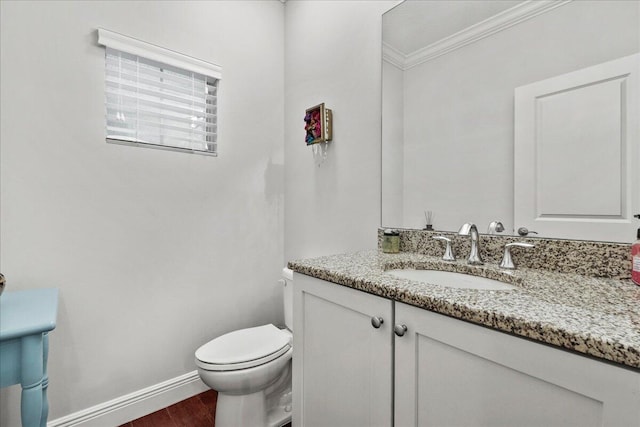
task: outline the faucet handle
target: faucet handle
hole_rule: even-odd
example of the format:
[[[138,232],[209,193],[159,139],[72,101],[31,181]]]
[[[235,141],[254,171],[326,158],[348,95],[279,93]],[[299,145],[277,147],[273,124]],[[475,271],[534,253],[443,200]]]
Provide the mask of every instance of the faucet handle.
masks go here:
[[[516,266],[512,259],[511,255],[511,251],[510,251],[512,247],[532,248],[535,246],[534,244],[518,242],[511,243],[505,244],[505,246],[503,258],[499,266],[500,268],[509,269],[516,269]]]
[[[455,255],[452,249],[451,244],[451,239],[444,236],[434,236],[433,239],[445,241],[446,243],[446,249],[444,254],[442,258],[442,260],[447,261],[454,261],[456,260]]]
[[[499,233],[504,231],[504,225],[499,221],[492,221],[489,225],[487,230],[487,234],[494,234]]]

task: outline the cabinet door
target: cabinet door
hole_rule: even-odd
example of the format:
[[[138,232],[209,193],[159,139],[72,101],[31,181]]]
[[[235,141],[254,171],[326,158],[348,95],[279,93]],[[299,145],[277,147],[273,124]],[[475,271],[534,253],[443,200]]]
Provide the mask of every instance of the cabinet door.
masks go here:
[[[395,308],[396,324],[404,324],[408,327],[405,336],[395,338],[395,423],[396,427],[415,426],[537,426],[581,426],[640,426],[640,374],[565,351],[430,312],[397,302]]]
[[[302,427],[327,426],[392,426],[392,402],[393,348],[392,317],[393,303],[388,300],[362,292],[299,274],[294,274],[294,296],[293,413],[293,425]],[[373,316],[382,318],[383,322],[379,328],[374,328],[371,320]]]

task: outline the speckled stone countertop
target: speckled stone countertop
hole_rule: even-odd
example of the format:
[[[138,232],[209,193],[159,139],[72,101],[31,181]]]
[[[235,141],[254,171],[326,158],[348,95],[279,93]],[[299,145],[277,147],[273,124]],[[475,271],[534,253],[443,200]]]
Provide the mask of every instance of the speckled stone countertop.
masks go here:
[[[513,271],[503,271],[493,264],[470,266],[463,260],[444,262],[438,257],[414,253],[386,254],[374,250],[368,251],[291,261],[288,267],[297,272],[464,320],[613,362],[640,370],[640,288],[629,280],[589,277],[571,273],[559,273],[523,268]],[[417,268],[461,272],[499,280],[516,286],[511,290],[482,290],[449,288],[397,278],[385,273],[386,269]]]

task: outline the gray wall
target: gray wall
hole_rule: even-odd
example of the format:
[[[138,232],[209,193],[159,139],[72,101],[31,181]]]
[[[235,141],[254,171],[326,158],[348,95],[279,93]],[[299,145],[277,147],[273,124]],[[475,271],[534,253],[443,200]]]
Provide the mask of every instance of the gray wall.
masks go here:
[[[52,335],[49,364],[51,420],[195,370],[193,357],[196,347],[229,330],[273,322],[282,323],[282,305],[278,281],[283,263],[283,217],[284,7],[279,1],[177,2],[5,2],[1,3],[1,148],[1,270],[8,278],[8,290],[48,287],[60,288],[58,327]],[[101,27],[222,65],[219,158],[109,144],[104,139],[104,48],[97,46],[95,30]],[[0,425],[19,425],[18,388],[4,389],[0,398]]]
[[[380,208],[381,24],[381,14],[395,5],[397,1],[288,1],[286,5],[286,38],[285,61],[286,80],[285,149],[286,176],[285,221],[285,258],[290,259],[377,247],[376,229],[380,223]],[[334,121],[334,139],[329,146],[327,158],[320,167],[315,165],[311,147],[306,146],[304,140],[303,120],[305,109],[324,101],[327,107],[333,109]]]
[[[382,139],[383,143],[381,147],[382,173],[384,178],[381,183],[382,204],[381,209],[382,226],[398,226],[403,223],[404,217],[403,211],[404,205],[404,160],[404,72],[387,61],[383,61],[382,70],[384,81],[382,88],[382,97],[384,101],[382,105]]]

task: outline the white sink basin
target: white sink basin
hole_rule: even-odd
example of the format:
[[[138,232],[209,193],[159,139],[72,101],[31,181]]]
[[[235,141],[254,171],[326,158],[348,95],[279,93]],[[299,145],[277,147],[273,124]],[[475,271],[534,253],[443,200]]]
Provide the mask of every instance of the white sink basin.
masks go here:
[[[403,269],[387,270],[385,273],[399,278],[436,285],[453,288],[489,290],[508,290],[515,289],[515,286],[491,279],[461,273],[444,271],[429,270]]]

